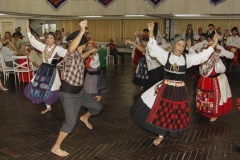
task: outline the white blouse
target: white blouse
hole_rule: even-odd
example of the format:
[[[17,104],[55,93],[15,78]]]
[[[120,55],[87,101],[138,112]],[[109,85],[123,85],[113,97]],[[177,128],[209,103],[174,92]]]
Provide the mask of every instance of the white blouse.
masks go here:
[[[32,46],[43,53],[44,55],[44,50],[46,46],[46,44],[42,43],[35,39],[35,37],[29,32],[27,33],[28,37],[28,38]],[[56,46],[54,50],[54,53],[57,53],[60,57],[64,57],[66,55],[67,51],[68,50],[61,47],[57,46]],[[56,54],[52,54],[52,55],[48,60],[48,62],[46,62],[44,58],[43,57],[43,62],[46,63],[50,63],[49,64],[51,63],[53,58],[55,55]],[[53,45],[52,47],[47,49],[48,52],[52,50],[51,49],[55,46]]]
[[[219,53],[220,58],[221,57],[225,57],[231,59],[234,57],[234,54],[231,52],[227,50],[223,47],[222,46],[217,44],[216,47],[218,49],[222,51]],[[190,52],[193,53],[195,52],[192,50],[197,50],[195,51],[200,52],[203,47],[207,47],[207,46],[209,42],[207,40],[203,40],[203,41],[196,44],[189,49]]]
[[[238,48],[240,48],[240,38],[237,36],[233,37],[235,36],[230,36],[232,37],[228,37],[227,40],[227,46],[234,46]]]
[[[215,72],[218,73],[224,73],[226,70],[226,68],[221,59],[218,59],[220,60],[216,63],[215,64],[214,68],[215,66]],[[200,68],[203,66],[200,66],[199,69],[199,74],[203,76],[203,70]],[[211,73],[213,70],[213,68],[207,73],[208,74],[203,77],[208,77]]]
[[[159,62],[164,65],[166,64],[168,58],[169,52],[164,50],[160,47],[158,46],[156,41],[154,38],[150,38],[148,43],[147,46],[148,49],[150,54],[152,57],[156,57]],[[211,55],[214,50],[212,47],[208,47],[210,48],[204,50],[201,52],[197,54],[186,54],[186,58],[187,68],[190,68],[191,66],[200,64],[208,60],[209,56]],[[185,60],[182,54],[180,57],[179,57],[172,54],[169,59],[170,64],[178,63],[176,64],[179,65],[185,65]]]
[[[98,52],[95,56],[94,54],[94,58],[91,60],[90,65],[92,68],[97,69],[100,65],[99,55]]]
[[[146,53],[142,53],[145,55],[147,64],[148,71],[155,69],[161,66],[161,65],[157,59],[155,58],[157,57],[152,57],[149,53],[147,48],[144,49],[146,49]]]

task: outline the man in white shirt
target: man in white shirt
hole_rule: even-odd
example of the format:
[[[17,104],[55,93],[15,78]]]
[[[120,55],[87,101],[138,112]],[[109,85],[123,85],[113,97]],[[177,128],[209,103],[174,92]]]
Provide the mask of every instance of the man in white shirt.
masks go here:
[[[67,30],[64,36],[63,35],[62,43],[66,43],[67,45],[68,41],[66,41],[67,38],[70,34],[69,30],[68,32]]]
[[[216,33],[217,33],[215,29],[214,31],[214,25],[213,24],[209,24],[209,26],[208,24],[209,30],[207,30],[207,34],[210,35],[214,36],[215,34]]]
[[[240,47],[240,38],[238,36],[238,31],[237,27],[233,27],[231,31],[232,32],[232,36],[227,38],[227,46],[228,50],[234,53],[234,57],[232,61],[232,70],[232,74],[235,74],[236,72],[236,67],[238,64],[238,50]],[[230,69],[230,65],[231,61],[230,63],[229,61],[226,67],[226,73],[229,73]]]
[[[62,33],[61,34],[63,38],[65,35],[64,28],[62,28]]]
[[[9,42],[5,41],[3,43],[2,50],[1,48],[2,52],[3,58],[7,67],[13,67],[13,63],[12,58],[13,55],[17,55],[17,52],[15,51],[13,51],[9,49],[10,46]]]

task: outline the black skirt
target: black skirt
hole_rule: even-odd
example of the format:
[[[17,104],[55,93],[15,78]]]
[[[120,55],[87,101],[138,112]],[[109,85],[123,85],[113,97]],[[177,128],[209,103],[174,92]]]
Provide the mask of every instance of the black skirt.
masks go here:
[[[159,67],[152,70],[148,71],[148,78],[145,82],[143,87],[143,91],[145,91],[152,87],[155,84],[160,81],[164,79],[164,67],[162,66]]]
[[[187,91],[185,86],[178,87],[169,85],[164,83],[160,89],[153,106],[151,110],[146,104],[145,104],[141,98],[136,101],[130,110],[130,114],[133,121],[141,127],[148,131],[161,135],[165,136],[167,135],[171,137],[177,137],[183,134],[183,131],[189,127],[189,112],[187,95]]]

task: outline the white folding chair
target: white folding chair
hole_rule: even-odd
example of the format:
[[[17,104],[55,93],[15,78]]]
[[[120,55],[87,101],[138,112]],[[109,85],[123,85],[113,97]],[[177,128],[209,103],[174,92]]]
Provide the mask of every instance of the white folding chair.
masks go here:
[[[106,58],[107,62],[106,60],[107,66],[109,64],[112,59],[112,63],[114,66],[114,56],[112,55],[110,55],[110,49],[111,48],[107,47],[107,60]],[[118,64],[120,64],[120,59],[118,55],[117,54],[118,58]]]
[[[28,79],[30,83],[30,72],[32,72],[32,77],[33,75],[33,71],[34,70],[30,69],[30,62],[28,58],[28,56],[12,56],[12,58],[14,66],[14,71],[15,81],[15,85],[17,85],[16,80],[16,74],[17,72],[19,83],[20,83],[19,77],[19,73],[23,73],[28,73]],[[19,60],[26,60],[23,63],[19,64],[18,61]],[[22,74],[22,78],[24,81],[23,74]]]
[[[6,80],[9,79],[9,75],[10,73],[14,74],[14,68],[12,67],[7,67],[3,58],[3,56],[1,52],[0,55],[0,69],[3,73],[4,77],[4,86],[6,84]]]

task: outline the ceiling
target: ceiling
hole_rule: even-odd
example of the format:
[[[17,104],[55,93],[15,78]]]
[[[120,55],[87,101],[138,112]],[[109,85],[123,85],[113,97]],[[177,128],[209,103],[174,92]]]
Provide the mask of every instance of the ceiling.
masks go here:
[[[123,15],[112,15],[97,17],[88,17],[84,16],[84,17],[79,16],[75,16],[57,15],[42,15],[26,14],[22,13],[4,12],[0,12],[1,13],[6,15],[0,15],[1,20],[2,19],[13,18],[35,19],[50,20],[68,20],[85,18],[90,19],[240,19],[240,14],[230,15],[217,14],[201,15],[187,15],[189,14],[181,15],[164,14],[158,15],[131,15],[127,16]]]

